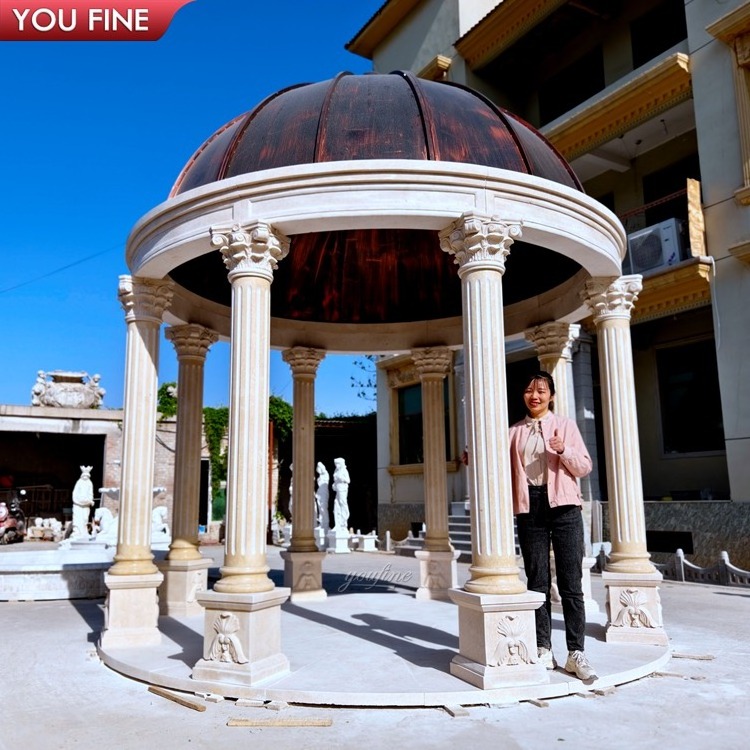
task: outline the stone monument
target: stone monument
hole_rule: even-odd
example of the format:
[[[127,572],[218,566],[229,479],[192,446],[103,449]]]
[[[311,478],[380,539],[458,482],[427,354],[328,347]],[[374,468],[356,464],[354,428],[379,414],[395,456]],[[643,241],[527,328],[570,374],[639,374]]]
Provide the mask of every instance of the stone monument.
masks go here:
[[[88,525],[91,508],[94,504],[94,498],[93,485],[91,479],[92,466],[80,466],[81,472],[81,476],[77,481],[74,487],[72,495],[73,509],[72,530],[70,536],[71,539],[88,539],[90,536]]]
[[[36,381],[31,391],[31,402],[33,406],[40,406],[83,409],[98,408],[101,404],[106,391],[100,385],[101,376],[97,374],[89,377],[87,372],[79,371],[67,371],[57,370],[46,373],[41,369],[37,374]]]

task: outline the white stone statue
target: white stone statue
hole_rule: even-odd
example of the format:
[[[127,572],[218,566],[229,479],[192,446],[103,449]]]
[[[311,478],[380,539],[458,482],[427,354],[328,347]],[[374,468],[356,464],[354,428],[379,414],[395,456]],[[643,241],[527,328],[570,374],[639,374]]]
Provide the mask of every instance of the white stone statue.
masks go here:
[[[330,476],[325,466],[322,462],[318,462],[316,466],[317,478],[317,490],[315,495],[318,523],[318,527],[327,533],[330,527],[329,516],[329,486]]]
[[[47,373],[40,369],[31,392],[31,402],[33,406],[59,407],[70,408],[98,408],[101,404],[106,391],[100,385],[101,376],[97,374],[90,376],[84,371],[65,371],[57,370]]]
[[[118,517],[113,515],[109,508],[100,507],[95,510],[94,519],[94,524],[97,532],[96,537],[97,541],[112,546],[117,545],[118,522]]]
[[[152,512],[151,543],[159,543],[167,541],[171,541],[170,529],[166,521],[168,514],[168,507],[161,505],[154,508]]]
[[[347,530],[349,517],[348,496],[350,481],[349,473],[344,458],[335,458],[334,463],[335,467],[333,477],[333,489],[335,493],[334,510],[334,528],[338,530]]]
[[[89,534],[88,525],[91,508],[94,504],[94,496],[93,485],[90,477],[93,466],[81,466],[81,476],[77,481],[72,492],[73,510],[72,529],[71,538],[76,539],[89,538]]]

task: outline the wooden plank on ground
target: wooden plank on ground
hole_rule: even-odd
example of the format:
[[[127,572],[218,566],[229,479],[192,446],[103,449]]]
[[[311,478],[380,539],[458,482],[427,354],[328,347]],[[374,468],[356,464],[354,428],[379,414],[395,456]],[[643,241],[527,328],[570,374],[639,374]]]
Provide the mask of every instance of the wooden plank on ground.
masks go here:
[[[154,694],[165,698],[178,704],[200,712],[206,711],[206,706],[204,702],[181,695],[157,686],[149,686],[148,691]]]

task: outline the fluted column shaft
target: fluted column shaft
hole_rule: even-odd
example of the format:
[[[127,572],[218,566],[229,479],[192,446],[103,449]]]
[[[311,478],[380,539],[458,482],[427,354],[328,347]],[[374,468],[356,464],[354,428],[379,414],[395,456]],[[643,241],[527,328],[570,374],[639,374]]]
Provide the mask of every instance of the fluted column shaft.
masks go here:
[[[598,336],[605,457],[607,468],[608,501],[612,550],[606,570],[625,573],[656,573],[647,550],[645,521],[630,328],[631,311],[642,287],[641,276],[633,275],[614,279],[594,279],[589,281],[582,296],[592,310]]]
[[[508,430],[507,393],[505,370],[502,278],[505,268],[505,258],[514,239],[521,236],[521,225],[504,223],[492,217],[469,211],[440,234],[441,249],[454,255],[462,285],[463,331],[465,359],[467,440],[469,456],[469,480],[471,500],[472,564],[465,590],[475,593],[516,593],[525,591],[515,559]]]
[[[424,549],[430,551],[452,551],[452,546],[449,539],[447,497],[444,383],[451,364],[451,351],[446,348],[427,348],[412,351],[412,357],[421,381],[423,433],[425,511],[426,532]]]
[[[200,325],[191,324],[170,327],[165,331],[166,338],[172,342],[177,353],[179,366],[178,374],[177,413],[172,540],[167,556],[168,560],[185,560],[202,559],[198,547],[198,536],[202,435],[202,415],[205,359],[210,346],[218,340],[218,335]]]
[[[267,224],[257,222],[247,227],[234,226],[226,229],[212,228],[212,245],[222,252],[232,288],[229,427],[229,439],[226,496],[225,559],[215,591],[226,593],[253,593],[273,590],[274,585],[267,575],[266,537],[268,483],[268,442],[270,355],[270,289],[277,262],[288,253],[289,238],[274,233]]]
[[[536,327],[525,334],[526,339],[535,345],[541,369],[549,373],[554,379],[556,390],[554,401],[555,413],[575,419],[573,379],[572,378],[572,346],[580,334],[580,325],[560,322],[551,322]]]
[[[294,347],[283,352],[282,357],[290,367],[293,375],[293,431],[292,442],[294,473],[293,498],[293,533],[289,552],[307,552],[318,551],[314,536],[315,515],[314,488],[315,469],[314,452],[314,412],[315,378],[318,367],[325,355],[322,351],[304,347]]]
[[[125,383],[119,519],[117,551],[109,573],[113,575],[136,575],[158,573],[151,551],[151,522],[154,476],[154,462],[158,376],[159,336],[163,313],[171,301],[172,285],[162,280],[143,279],[125,275],[120,277],[119,298],[124,310],[127,327],[125,375]]]

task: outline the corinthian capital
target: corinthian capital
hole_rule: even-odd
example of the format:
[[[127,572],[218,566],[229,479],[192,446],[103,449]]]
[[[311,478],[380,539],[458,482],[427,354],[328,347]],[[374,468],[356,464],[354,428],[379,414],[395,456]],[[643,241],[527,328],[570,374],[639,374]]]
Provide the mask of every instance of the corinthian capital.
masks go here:
[[[173,294],[173,285],[170,281],[133,277],[127,274],[119,277],[118,297],[125,312],[126,321],[146,320],[161,324],[164,311],[169,307]]]
[[[290,367],[294,376],[315,376],[318,366],[325,356],[325,352],[317,349],[304,347],[293,347],[282,352],[282,358]]]
[[[569,361],[572,357],[572,345],[578,338],[580,334],[580,325],[561,322],[551,322],[539,326],[526,332],[524,338],[535,345],[538,357],[560,357]]]
[[[642,277],[638,275],[629,275],[613,279],[607,279],[597,278],[587,281],[581,296],[592,312],[595,324],[608,319],[630,319],[634,304],[642,288]]]
[[[186,324],[167,328],[165,332],[165,337],[172,342],[179,358],[186,358],[205,359],[210,346],[218,340],[218,334],[198,324]]]
[[[268,223],[256,222],[245,227],[235,224],[227,228],[211,227],[211,245],[222,253],[224,262],[229,271],[230,280],[235,275],[245,274],[265,276],[271,279],[279,261],[288,254],[290,239],[284,235],[274,231]]]
[[[451,365],[452,359],[451,351],[446,347],[436,347],[434,348],[425,348],[412,350],[412,359],[419,376],[423,379],[430,376],[444,378],[448,373]]]
[[[461,267],[470,262],[478,261],[491,262],[500,266],[500,271],[504,272],[506,258],[510,251],[510,247],[514,240],[521,238],[521,224],[504,222],[495,217],[474,212],[467,212],[439,234],[440,246],[443,251],[455,256],[455,263]]]

